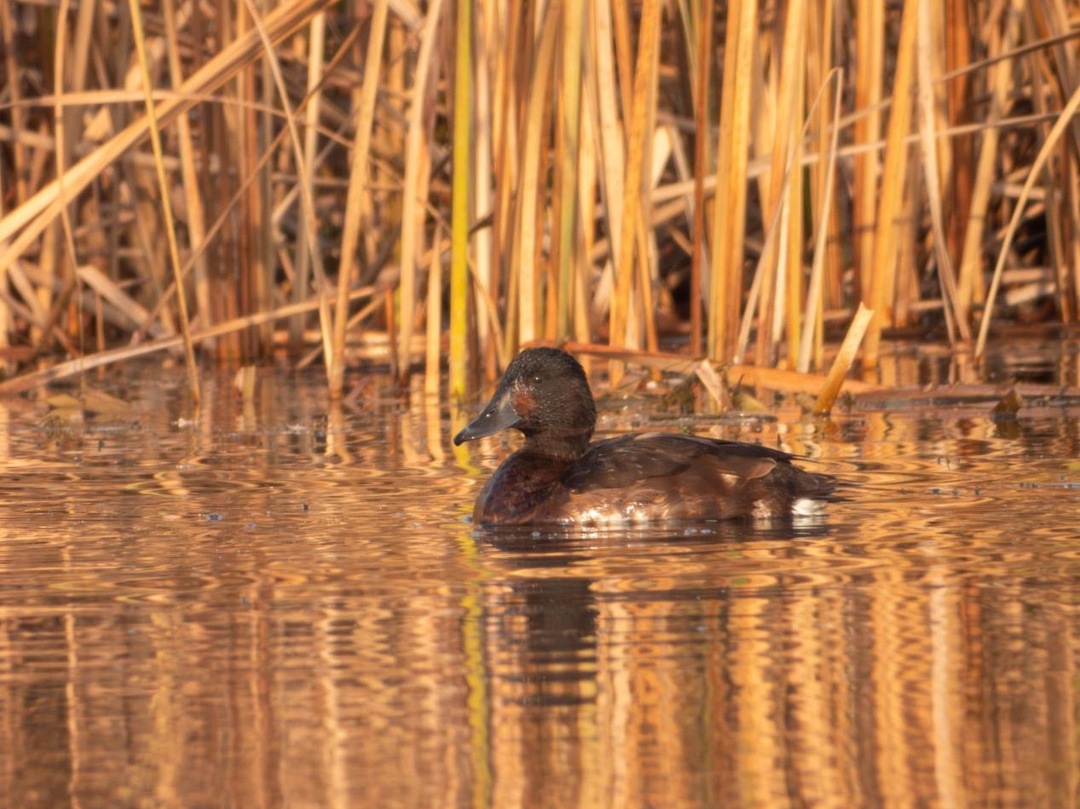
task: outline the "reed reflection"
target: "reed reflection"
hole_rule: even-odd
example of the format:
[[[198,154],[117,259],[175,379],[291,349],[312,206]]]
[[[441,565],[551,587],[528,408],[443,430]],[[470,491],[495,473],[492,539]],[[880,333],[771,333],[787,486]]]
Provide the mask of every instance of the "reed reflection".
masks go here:
[[[997,602],[969,571],[942,565],[925,570],[853,562],[851,549],[827,537],[782,541],[773,536],[741,544],[651,546],[648,551],[618,542],[608,547],[570,543],[530,560],[526,552],[489,551],[485,560],[507,576],[485,588],[485,639],[491,664],[490,733],[495,805],[562,806],[867,806],[891,804],[963,806],[986,802],[1020,806],[1029,787],[1046,798],[1037,805],[1062,805],[1077,774],[1076,717],[1057,703],[1075,670],[1078,622],[1073,608],[1042,603],[1031,613],[1032,594],[1013,584],[1006,604]],[[1062,666],[1067,670],[1047,680],[1032,675]],[[1000,705],[1026,706],[1030,711],[998,711]],[[1009,655],[988,653],[988,647],[1014,649]],[[1028,625],[1043,631],[1024,640]]]

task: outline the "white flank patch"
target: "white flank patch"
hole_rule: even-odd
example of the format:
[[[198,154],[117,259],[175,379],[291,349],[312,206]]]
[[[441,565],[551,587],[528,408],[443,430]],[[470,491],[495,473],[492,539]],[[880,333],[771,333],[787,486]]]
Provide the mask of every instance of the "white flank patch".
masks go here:
[[[822,515],[825,507],[823,501],[807,498],[800,498],[793,503],[791,512],[793,516],[800,517],[810,517]]]

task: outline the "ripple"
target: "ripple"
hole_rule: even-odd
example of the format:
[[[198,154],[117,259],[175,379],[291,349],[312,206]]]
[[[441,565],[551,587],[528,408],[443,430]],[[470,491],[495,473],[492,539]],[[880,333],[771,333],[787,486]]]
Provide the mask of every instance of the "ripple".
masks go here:
[[[182,427],[182,374],[166,396],[148,376],[136,428],[85,423],[51,435],[14,417],[0,489],[0,708],[14,755],[8,773],[27,772],[65,797],[93,771],[109,784],[185,784],[160,768],[182,760],[185,772],[210,773],[236,751],[271,751],[252,765],[303,803],[297,772],[323,784],[354,777],[376,784],[357,805],[401,795],[403,772],[450,773],[463,804],[530,799],[515,777],[550,788],[552,772],[566,773],[569,793],[585,782],[601,784],[624,802],[681,801],[709,772],[704,803],[751,801],[715,785],[769,783],[800,789],[795,802],[852,804],[901,781],[909,791],[962,774],[966,799],[986,803],[985,780],[1031,795],[1076,758],[1070,706],[1077,702],[1067,663],[1080,631],[1080,541],[1076,533],[1078,422],[1067,414],[1021,416],[1008,432],[974,410],[839,414],[829,427],[788,414],[770,423],[695,425],[728,436],[781,444],[814,455],[813,466],[852,483],[820,519],[809,523],[668,525],[604,531],[477,531],[464,517],[507,446],[488,441],[460,467],[447,447],[447,417],[396,399],[358,397],[353,411],[330,419],[323,389],[266,369],[267,387],[245,408],[224,376],[210,378],[201,417]],[[617,783],[596,781],[612,761],[633,777]],[[828,788],[849,783],[869,791],[857,796]],[[933,804],[934,795],[908,791],[915,803]],[[653,778],[665,792],[643,792]]]

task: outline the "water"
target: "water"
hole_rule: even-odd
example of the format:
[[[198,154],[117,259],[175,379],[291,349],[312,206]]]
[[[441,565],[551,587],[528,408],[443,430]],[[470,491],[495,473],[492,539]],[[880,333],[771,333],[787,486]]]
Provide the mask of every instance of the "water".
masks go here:
[[[254,399],[243,401],[227,374],[206,374],[205,405],[195,421],[178,372],[150,365],[109,372],[87,382],[121,400],[88,417],[22,399],[0,400],[0,805],[15,807],[362,807],[1074,806],[1080,796],[1080,400],[1033,401],[1014,422],[993,422],[987,402],[885,402],[815,426],[787,407],[775,421],[695,422],[698,432],[783,445],[857,485],[818,522],[772,527],[723,526],[557,536],[475,536],[467,520],[474,496],[506,447],[491,439],[453,454],[448,415],[416,394],[406,403],[376,374],[352,379],[357,394],[339,409],[326,406],[322,377],[261,370]],[[641,418],[604,408],[608,429]]]

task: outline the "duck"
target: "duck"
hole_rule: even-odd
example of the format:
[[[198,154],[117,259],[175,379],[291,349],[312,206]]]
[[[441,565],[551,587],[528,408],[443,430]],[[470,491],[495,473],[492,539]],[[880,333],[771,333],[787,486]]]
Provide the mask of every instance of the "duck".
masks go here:
[[[508,365],[489,403],[452,440],[456,446],[513,428],[524,436],[524,444],[503,461],[484,486],[475,503],[472,522],[479,527],[513,526],[614,527],[676,521],[769,520],[821,514],[824,502],[832,499],[839,483],[833,476],[804,470],[794,464],[794,455],[761,445],[692,435],[657,432],[630,433],[592,441],[598,413],[584,368],[572,355],[559,348],[535,347],[522,350]]]

